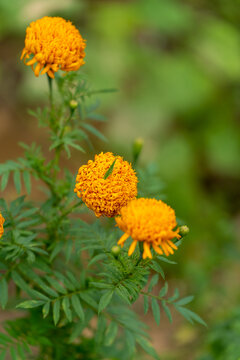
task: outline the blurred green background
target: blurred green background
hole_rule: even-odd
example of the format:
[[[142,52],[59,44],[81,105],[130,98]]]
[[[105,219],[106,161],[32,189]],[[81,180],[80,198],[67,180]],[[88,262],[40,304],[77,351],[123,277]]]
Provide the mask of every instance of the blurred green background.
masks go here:
[[[163,316],[159,329],[150,317],[144,318],[150,327],[150,332],[157,350],[163,359],[239,360],[240,349],[237,345],[240,334],[240,318],[231,314],[239,313],[240,304],[239,273],[240,268],[239,259],[240,193],[240,0],[141,0],[137,1],[89,0],[69,0],[65,2],[54,0],[0,0],[0,40],[1,44],[0,61],[0,162],[19,156],[18,141],[40,141],[47,150],[46,135],[27,114],[27,108],[33,108],[47,101],[47,81],[44,75],[37,80],[32,71],[20,61],[20,55],[23,47],[26,27],[31,21],[46,15],[63,17],[73,22],[87,41],[86,64],[82,69],[95,89],[106,88],[118,88],[118,92],[101,96],[101,111],[110,120],[99,128],[109,139],[108,143],[97,142],[95,151],[113,151],[131,159],[131,145],[135,138],[142,137],[145,143],[141,161],[143,165],[155,162],[160,182],[165,182],[166,201],[175,208],[177,214],[192,230],[174,257],[179,265],[167,268],[170,287],[180,284],[182,294],[193,293],[196,297],[193,307],[210,326],[206,329],[189,325],[176,315],[172,326]],[[85,158],[74,152],[71,165],[64,163],[74,170],[94,153],[89,152]],[[7,194],[9,198],[15,196],[14,190],[10,187]]]

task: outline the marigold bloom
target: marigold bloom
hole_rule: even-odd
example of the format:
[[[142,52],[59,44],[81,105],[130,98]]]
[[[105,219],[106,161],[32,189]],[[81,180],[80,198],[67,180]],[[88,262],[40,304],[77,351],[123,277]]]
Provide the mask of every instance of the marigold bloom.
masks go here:
[[[119,156],[114,156],[111,152],[96,154],[94,161],[89,160],[87,164],[80,167],[76,179],[76,185],[74,190],[77,194],[79,198],[81,198],[88,208],[92,209],[97,217],[103,216],[112,217],[119,214],[121,208],[126,205],[131,200],[135,198],[137,194],[137,183],[138,181],[134,171],[129,163]],[[103,178],[113,163],[116,160],[111,174],[105,179]]]
[[[120,216],[116,218],[117,225],[124,233],[117,244],[122,246],[129,236],[132,236],[133,241],[129,248],[128,255],[130,256],[134,251],[138,242],[139,241],[143,242],[143,259],[152,258],[152,254],[150,249],[151,245],[157,253],[161,255],[164,253],[168,256],[169,254],[173,254],[173,249],[177,250],[177,246],[171,241],[174,238],[180,238],[179,229],[173,229],[177,226],[175,214],[174,210],[169,206],[160,200],[152,199],[141,198],[130,201],[128,205],[122,208],[120,212]]]
[[[1,238],[4,232],[3,223],[4,225],[5,220],[0,212],[0,238]]]
[[[22,52],[21,59],[24,59],[25,64],[31,66],[36,76],[38,77],[41,71],[41,75],[47,73],[52,78],[54,78],[54,73],[60,69],[67,72],[77,70],[85,63],[83,59],[85,56],[84,50],[86,46],[86,42],[83,39],[78,30],[71,22],[59,17],[50,17],[46,16],[29,24],[29,26],[26,30],[25,46]],[[27,62],[31,54],[33,54],[33,58]],[[33,67],[34,63],[36,65],[35,70]]]

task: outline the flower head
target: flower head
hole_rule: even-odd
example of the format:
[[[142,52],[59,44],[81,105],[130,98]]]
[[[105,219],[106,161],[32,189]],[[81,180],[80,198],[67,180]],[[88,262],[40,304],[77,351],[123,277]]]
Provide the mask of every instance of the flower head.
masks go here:
[[[88,208],[92,209],[97,217],[103,216],[112,217],[119,214],[121,208],[126,205],[131,200],[135,198],[137,194],[137,183],[138,181],[134,171],[129,163],[119,156],[114,156],[111,152],[96,154],[94,161],[89,160],[87,164],[80,167],[76,179],[76,185],[74,190],[77,194],[79,198],[81,198]],[[115,163],[111,174],[106,179],[106,174],[113,163]]]
[[[166,255],[173,254],[173,249],[177,249],[176,245],[171,240],[174,238],[180,238],[179,231],[178,229],[174,230],[177,226],[175,214],[174,210],[169,206],[160,200],[140,198],[131,201],[128,205],[122,208],[120,212],[120,216],[116,218],[117,225],[124,233],[124,234],[117,243],[122,246],[130,235],[133,240],[128,252],[129,257],[134,251],[138,242],[143,242],[143,258],[146,259],[147,257],[152,258],[152,254],[150,250],[151,245],[155,251],[159,254],[165,253]]]
[[[3,223],[4,225],[5,220],[0,212],[0,238],[1,238],[4,232]]]
[[[86,44],[79,32],[71,22],[59,17],[50,17],[46,16],[31,23],[30,24],[26,31],[25,46],[22,52],[21,59],[24,59],[26,65],[31,65],[36,76],[46,73],[52,78],[54,78],[54,73],[60,69],[66,72],[78,70],[84,63],[85,52],[84,51]],[[26,63],[32,53],[33,58]],[[34,63],[36,65],[35,70],[33,67]]]

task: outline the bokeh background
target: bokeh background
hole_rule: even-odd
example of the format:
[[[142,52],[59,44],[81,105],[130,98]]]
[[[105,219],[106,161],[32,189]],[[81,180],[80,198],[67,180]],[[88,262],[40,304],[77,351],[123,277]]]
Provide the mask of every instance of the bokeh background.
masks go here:
[[[18,157],[21,152],[17,142],[39,141],[47,151],[47,136],[28,113],[26,109],[44,105],[47,101],[47,81],[44,75],[37,80],[32,71],[20,61],[26,27],[31,21],[46,15],[63,17],[73,22],[87,41],[86,64],[83,69],[94,89],[117,88],[118,92],[101,95],[101,113],[107,116],[108,122],[100,124],[99,128],[109,139],[108,144],[95,139],[96,151],[113,151],[131,159],[131,147],[134,139],[140,137],[144,139],[144,147],[141,159],[143,167],[154,163],[159,181],[164,184],[165,200],[173,207],[180,218],[189,225],[191,232],[173,258],[179,265],[165,267],[170,288],[178,284],[182,294],[196,294],[192,309],[199,313],[209,325],[206,329],[197,325],[193,326],[174,313],[174,324],[169,324],[163,313],[160,327],[155,326],[152,316],[143,317],[140,305],[139,314],[149,326],[154,345],[163,359],[237,360],[240,356],[239,338],[240,334],[239,240],[240,218],[240,50],[240,0],[121,0],[70,0],[61,2],[57,0],[0,0],[0,162]],[[94,154],[90,149],[85,157],[74,152],[71,163],[64,163],[70,168],[75,169]],[[11,183],[4,195],[9,200],[16,195]]]

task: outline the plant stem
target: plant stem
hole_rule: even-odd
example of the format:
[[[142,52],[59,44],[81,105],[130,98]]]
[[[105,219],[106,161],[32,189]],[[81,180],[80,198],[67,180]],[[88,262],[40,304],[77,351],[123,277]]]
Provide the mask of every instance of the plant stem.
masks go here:
[[[51,109],[52,111],[53,105],[53,91],[52,82],[52,78],[47,74],[49,89],[49,98]]]
[[[142,259],[143,251],[143,242],[141,241],[139,241],[139,247],[140,255],[138,260],[135,266],[139,266],[138,265]]]

